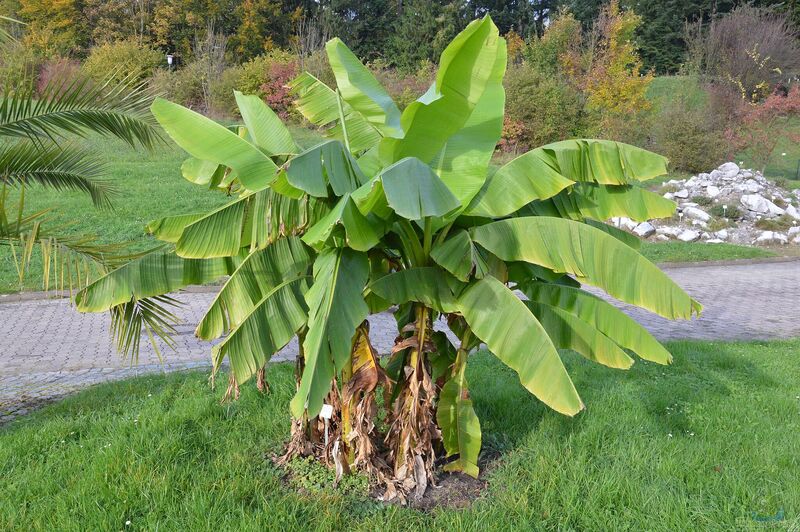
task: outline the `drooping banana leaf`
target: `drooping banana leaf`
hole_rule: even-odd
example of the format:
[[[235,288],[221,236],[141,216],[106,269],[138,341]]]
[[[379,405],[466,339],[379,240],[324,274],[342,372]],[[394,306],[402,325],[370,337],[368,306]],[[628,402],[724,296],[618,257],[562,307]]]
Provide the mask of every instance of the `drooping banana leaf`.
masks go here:
[[[634,146],[614,141],[591,139],[572,139],[546,145],[541,148],[552,168],[568,179],[575,181],[591,182],[608,185],[624,185],[639,181],[645,181],[666,173],[667,158]]]
[[[481,432],[479,420],[475,412],[469,395],[465,373],[467,364],[463,364],[457,374],[448,380],[443,387],[440,393],[437,411],[437,421],[442,432],[442,441],[448,457],[458,454],[458,458],[444,466],[445,471],[461,471],[477,479],[479,472],[477,463],[481,446]]]
[[[206,340],[215,339],[241,324],[259,302],[270,292],[283,283],[310,274],[312,259],[310,251],[297,236],[279,239],[262,250],[251,253],[230,277],[212,302],[196,329],[196,336]]]
[[[308,330],[304,341],[305,365],[299,389],[291,402],[291,413],[299,419],[306,410],[309,417],[314,417],[320,412],[325,396],[329,393],[335,368],[342,368],[349,359],[352,339],[356,329],[368,315],[368,308],[362,295],[369,273],[367,255],[347,248],[328,249],[317,257],[314,263],[314,283],[305,296],[309,311],[307,323]]]
[[[643,327],[621,310],[600,298],[578,288],[546,283],[531,283],[521,288],[529,299],[562,309],[591,325],[622,347],[630,350],[643,359],[662,364],[669,364],[672,360],[670,353]]]
[[[187,286],[207,284],[233,272],[244,257],[240,256],[211,259],[185,259],[170,253],[154,252],[122,266],[98,279],[76,295],[75,302],[79,312],[100,312],[130,301],[132,297],[138,299],[164,295]]]
[[[360,251],[368,251],[376,245],[385,231],[384,223],[373,215],[365,216],[358,209],[349,194],[345,194],[329,212],[329,213],[308,229],[302,238],[305,243],[317,250],[322,250],[325,245],[333,240],[337,240],[341,243]]]
[[[660,195],[646,190],[638,186],[624,185],[619,186],[582,183],[577,192],[579,210],[585,215],[600,220],[604,220],[614,217],[626,217],[642,222],[657,218],[667,218],[673,215],[676,208],[676,204]]]
[[[587,323],[559,308],[534,301],[524,302],[544,328],[554,345],[560,349],[570,349],[579,353],[588,359],[612,368],[627,369],[633,364],[633,360],[615,343],[597,329]]]
[[[601,288],[617,299],[646,309],[670,319],[680,318],[690,319],[693,314],[699,314],[702,307],[656,266],[633,249],[604,232],[582,223],[551,217],[521,217],[489,223],[471,230],[472,239],[505,261],[515,261],[520,260],[540,265],[555,271],[573,274],[581,281]]]
[[[189,157],[182,163],[181,170],[183,177],[188,181],[195,184],[206,186],[212,190],[216,188],[222,183],[227,167],[210,161],[206,161],[192,157]]]
[[[307,311],[303,294],[306,290],[306,281],[302,278],[293,278],[282,282],[264,294],[263,298],[254,305],[250,313],[243,317],[241,323],[227,336],[223,342],[214,348],[214,368],[218,369],[224,358],[228,356],[235,379],[239,383],[244,382],[257,372],[273,355],[287,344],[306,321]]]
[[[584,406],[563,364],[555,347],[543,327],[510,289],[493,277],[488,276],[469,287],[460,297],[458,303],[461,313],[476,336],[482,340],[493,354],[518,373],[522,385],[548,406],[561,413],[572,416],[582,410]]]

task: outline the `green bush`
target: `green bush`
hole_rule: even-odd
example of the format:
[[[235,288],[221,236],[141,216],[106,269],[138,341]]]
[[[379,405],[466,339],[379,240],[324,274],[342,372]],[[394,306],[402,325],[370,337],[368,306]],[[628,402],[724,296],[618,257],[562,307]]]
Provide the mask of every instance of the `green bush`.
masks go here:
[[[580,135],[584,128],[582,121],[582,104],[580,96],[576,91],[556,77],[544,73],[528,64],[524,64],[508,71],[505,80],[507,117],[514,121],[520,122],[523,126],[522,142],[529,148],[555,141]]]
[[[201,65],[197,63],[189,63],[186,67],[173,71],[169,71],[161,69],[155,71],[150,81],[152,89],[159,95],[169,100],[191,108],[197,110],[205,111],[205,101],[203,89],[203,79],[204,73]]]
[[[786,215],[782,215],[773,219],[762,218],[756,221],[754,225],[755,227],[763,230],[778,231],[783,231],[787,230],[793,226],[794,219],[790,216]]]
[[[701,206],[708,206],[712,204],[714,200],[706,196],[692,196],[691,201]]]
[[[132,40],[124,40],[93,47],[83,67],[84,71],[91,77],[97,80],[105,80],[110,76],[116,80],[127,79],[137,81],[141,81],[151,77],[158,66],[165,62],[164,56],[157,50],[145,45],[141,45]]]
[[[708,213],[715,217],[724,219],[735,220],[742,218],[743,214],[736,205],[728,205],[727,211],[721,204],[716,204],[708,210]]]
[[[31,50],[16,42],[6,43],[6,47],[0,55],[0,91],[10,91],[29,90],[37,86],[39,65],[36,56]]]
[[[667,157],[670,161],[672,170],[694,173],[705,171],[716,167],[727,159],[728,144],[724,140],[724,126],[706,104],[692,105],[684,98],[679,97],[661,106],[654,115],[652,133],[653,145],[651,149]]]

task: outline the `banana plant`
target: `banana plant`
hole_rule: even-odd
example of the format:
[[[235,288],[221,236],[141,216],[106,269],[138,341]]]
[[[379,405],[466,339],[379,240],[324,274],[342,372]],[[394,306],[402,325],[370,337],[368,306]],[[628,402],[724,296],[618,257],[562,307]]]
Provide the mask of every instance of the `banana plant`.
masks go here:
[[[618,215],[640,220],[672,215],[675,204],[640,187],[642,182],[667,172],[664,157],[618,142],[588,139],[562,141],[537,148],[495,169],[490,164],[503,124],[506,45],[489,16],[471,23],[443,52],[434,84],[402,112],[373,75],[338,38],[325,47],[338,86],[329,87],[305,72],[291,84],[300,113],[326,133],[326,141],[302,151],[285,126],[258,97],[235,94],[244,125],[229,129],[179,105],[156,99],[151,110],[164,129],[191,157],[183,164],[183,176],[196,184],[233,194],[232,202],[210,213],[179,214],[150,223],[150,233],[173,246],[116,269],[77,295],[79,311],[116,311],[116,331],[126,348],[153,322],[156,334],[168,332],[161,299],[187,285],[227,279],[195,330],[200,339],[224,338],[212,350],[214,372],[228,359],[232,389],[262,372],[265,364],[294,337],[300,338],[296,393],[289,406],[294,422],[287,455],[312,453],[342,473],[354,469],[366,471],[387,487],[386,498],[419,498],[434,479],[436,467],[478,476],[482,430],[469,394],[469,354],[482,345],[517,373],[523,386],[554,411],[572,417],[585,408],[559,353],[569,349],[605,366],[627,370],[637,357],[665,365],[672,356],[652,335],[612,304],[582,288],[596,286],[612,297],[672,319],[688,319],[702,307],[637,251],[639,240],[603,222]],[[384,361],[369,343],[368,315],[390,310],[397,321],[397,341]],[[382,393],[386,429],[378,428],[376,395]],[[320,412],[325,412],[329,438],[322,439]]]

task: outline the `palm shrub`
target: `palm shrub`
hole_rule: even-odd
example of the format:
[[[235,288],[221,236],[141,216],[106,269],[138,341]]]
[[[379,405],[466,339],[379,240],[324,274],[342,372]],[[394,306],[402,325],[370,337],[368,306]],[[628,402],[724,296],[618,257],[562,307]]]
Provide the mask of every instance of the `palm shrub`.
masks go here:
[[[151,148],[161,137],[152,116],[147,111],[153,95],[143,86],[132,84],[131,80],[95,82],[77,75],[71,79],[52,78],[37,92],[34,84],[22,79],[0,87],[0,249],[13,257],[21,283],[25,275],[35,249],[40,248],[43,267],[43,289],[48,290],[51,278],[60,287],[86,284],[91,276],[128,261],[133,255],[126,253],[121,244],[99,244],[93,235],[77,235],[51,224],[49,210],[30,212],[26,207],[26,195],[35,194],[39,187],[85,192],[97,207],[108,207],[114,192],[113,184],[103,179],[105,170],[103,160],[74,141],[75,137],[97,134],[119,138],[131,145]],[[0,30],[0,51],[9,51],[10,36]],[[0,20],[15,21],[0,16]]]
[[[255,375],[262,384],[264,364],[296,335],[300,339],[296,394],[289,406],[294,422],[287,455],[314,454],[343,473],[352,468],[367,471],[387,487],[386,498],[420,497],[432,479],[438,458],[447,462],[443,469],[477,476],[481,434],[465,375],[470,353],[482,343],[518,374],[521,384],[555,411],[571,416],[585,408],[559,356],[559,349],[571,349],[600,364],[622,369],[632,366],[631,354],[659,363],[670,363],[670,354],[644,329],[608,302],[582,289],[583,284],[598,286],[615,298],[670,318],[689,318],[702,307],[637,251],[639,241],[601,221],[617,215],[641,220],[672,215],[675,204],[637,185],[665,172],[665,158],[629,145],[599,140],[571,140],[550,144],[525,153],[492,173],[489,164],[503,124],[506,45],[489,17],[471,23],[443,52],[435,83],[401,113],[383,88],[339,39],[328,42],[327,53],[338,84],[335,90],[306,73],[292,83],[299,111],[311,122],[326,129],[329,140],[301,152],[285,126],[258,97],[235,94],[244,125],[231,130],[173,103],[157,99],[151,109],[168,134],[192,156],[183,165],[183,176],[199,185],[227,191],[235,199],[213,212],[175,215],[150,223],[150,232],[174,248],[145,256],[101,278],[76,296],[79,311],[115,311],[114,328],[125,349],[153,322],[166,332],[174,317],[161,303],[173,303],[167,294],[185,286],[229,276],[195,331],[206,341],[224,337],[211,351],[215,372],[226,358],[230,364],[230,392]],[[398,340],[384,365],[370,344],[367,316],[391,309],[397,322]],[[332,406],[327,440],[322,437],[322,405]],[[382,389],[386,419],[377,423],[376,393]]]

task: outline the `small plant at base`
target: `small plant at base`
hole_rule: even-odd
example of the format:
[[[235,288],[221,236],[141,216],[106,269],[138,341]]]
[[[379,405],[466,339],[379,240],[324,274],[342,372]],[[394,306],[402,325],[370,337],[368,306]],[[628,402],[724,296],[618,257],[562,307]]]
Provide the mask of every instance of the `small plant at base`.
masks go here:
[[[481,438],[480,423],[470,396],[466,370],[470,353],[482,344],[515,372],[523,386],[555,411],[573,417],[585,407],[558,352],[570,348],[603,365],[626,370],[635,362],[628,353],[667,365],[672,356],[644,329],[611,304],[581,289],[582,283],[598,286],[619,300],[638,305],[668,318],[690,318],[703,308],[638,251],[639,239],[597,220],[623,216],[640,221],[671,216],[676,204],[644,189],[640,183],[666,173],[666,159],[633,146],[603,140],[568,140],[547,145],[522,154],[493,172],[488,169],[503,127],[506,46],[489,16],[472,23],[445,49],[434,87],[402,112],[377,80],[340,40],[334,39],[325,46],[338,85],[335,91],[308,73],[291,82],[299,113],[329,134],[326,141],[302,152],[279,117],[258,96],[235,95],[245,125],[228,129],[192,111],[159,98],[151,109],[168,134],[191,155],[182,168],[185,179],[236,196],[229,204],[210,213],[179,214],[150,223],[149,231],[175,248],[155,252],[114,271],[79,293],[75,300],[80,311],[114,310],[117,337],[137,337],[144,331],[168,337],[173,322],[163,306],[167,294],[189,284],[202,284],[229,276],[195,331],[198,337],[209,340],[226,337],[212,349],[215,372],[228,358],[231,390],[258,374],[274,354],[297,336],[296,393],[291,402],[292,429],[283,464],[298,456],[312,456],[335,469],[336,480],[349,471],[362,471],[385,489],[384,500],[419,499],[434,482],[437,467],[477,477]],[[385,369],[370,341],[368,315],[393,310],[398,333]],[[384,424],[377,413],[381,389],[387,416]],[[457,341],[433,326],[445,322]]]
[[[701,206],[708,206],[713,204],[713,199],[706,196],[692,196],[691,201]]]
[[[776,231],[785,231],[792,227],[795,220],[790,216],[786,215],[782,215],[774,219],[762,218],[756,221],[754,225],[755,227],[763,230]]]

